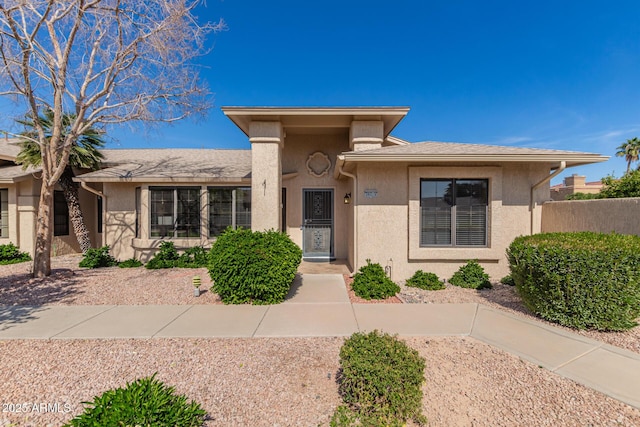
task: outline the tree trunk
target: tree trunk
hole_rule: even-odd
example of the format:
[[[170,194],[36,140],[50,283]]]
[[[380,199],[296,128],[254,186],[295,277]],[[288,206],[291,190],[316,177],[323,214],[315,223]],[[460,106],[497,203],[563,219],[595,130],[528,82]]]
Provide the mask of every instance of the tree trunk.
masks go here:
[[[51,274],[51,252],[53,232],[52,228],[53,220],[53,186],[47,186],[44,178],[42,181],[36,229],[36,237],[34,255],[33,271],[32,276],[38,278],[42,278]]]
[[[76,183],[73,180],[74,175],[71,167],[67,167],[59,179],[59,183],[63,191],[68,208],[70,220],[74,230],[75,235],[80,247],[82,254],[86,253],[88,249],[92,248],[89,232],[85,224],[79,200],[78,188]]]

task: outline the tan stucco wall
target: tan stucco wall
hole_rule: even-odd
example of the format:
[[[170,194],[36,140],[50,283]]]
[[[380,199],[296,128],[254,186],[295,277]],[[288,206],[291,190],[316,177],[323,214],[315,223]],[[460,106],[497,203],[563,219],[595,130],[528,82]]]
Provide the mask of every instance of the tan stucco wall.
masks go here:
[[[606,233],[615,232],[622,234],[640,235],[640,198],[623,198],[618,199],[577,200],[573,201],[557,201],[545,203],[542,208],[542,232],[565,232],[590,231]]]
[[[252,122],[250,126],[250,136],[252,156],[251,186],[252,190],[252,230],[281,230],[281,223],[282,153],[282,145],[284,132],[279,122]]]
[[[334,250],[336,259],[348,259],[348,243],[350,236],[348,224],[350,215],[352,215],[352,205],[344,205],[344,195],[351,192],[353,187],[351,180],[334,180],[334,174],[336,155],[349,149],[348,136],[346,132],[342,134],[312,135],[288,135],[285,139],[283,154],[283,173],[298,173],[295,177],[283,180],[282,185],[286,188],[287,196],[286,206],[287,232],[295,243],[302,247],[303,243],[302,231],[303,203],[303,189],[332,189],[334,194]],[[306,164],[309,157],[318,151],[328,156],[331,165],[327,173],[320,177],[313,176],[308,170]]]
[[[366,264],[366,258],[392,268],[392,280],[399,281],[406,280],[418,269],[436,273],[442,278],[449,278],[462,264],[471,259],[478,259],[491,277],[497,279],[509,273],[505,255],[506,248],[517,235],[530,234],[532,222],[530,203],[531,187],[550,173],[548,166],[511,165],[431,166],[411,166],[407,164],[370,164],[362,163],[358,166],[357,223],[357,267]],[[488,248],[422,248],[418,245],[420,178],[489,178],[489,207]],[[534,193],[534,200],[539,203],[548,199],[549,185],[544,185]],[[539,229],[539,218],[540,207],[533,207],[533,230]],[[365,197],[366,190],[377,190],[377,195],[373,198]]]
[[[113,256],[120,260],[124,260],[136,256],[133,244],[135,236],[136,213],[135,190],[138,185],[131,183],[104,183],[103,188],[103,192],[105,196],[103,203],[106,212],[103,218],[105,228],[104,233],[104,243],[110,246],[111,252]]]

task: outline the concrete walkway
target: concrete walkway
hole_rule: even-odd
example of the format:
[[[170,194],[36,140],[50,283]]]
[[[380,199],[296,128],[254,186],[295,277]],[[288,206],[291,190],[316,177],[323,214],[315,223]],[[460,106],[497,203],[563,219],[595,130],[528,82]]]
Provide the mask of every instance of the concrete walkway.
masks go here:
[[[514,315],[479,304],[350,304],[341,274],[313,274],[296,280],[284,304],[269,306],[182,305],[144,306],[0,306],[0,339],[60,339],[206,337],[301,337],[346,336],[358,331],[380,330],[405,336],[468,336],[497,347],[572,380],[640,409],[640,355],[624,350],[530,319]]]

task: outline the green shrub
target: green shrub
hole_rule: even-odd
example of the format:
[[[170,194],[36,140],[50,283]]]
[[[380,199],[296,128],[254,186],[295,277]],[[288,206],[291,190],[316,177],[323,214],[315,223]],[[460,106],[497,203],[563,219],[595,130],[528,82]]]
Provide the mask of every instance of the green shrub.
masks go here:
[[[428,272],[423,272],[422,270],[418,270],[411,278],[406,281],[406,286],[412,287],[416,287],[421,289],[430,290],[440,290],[445,289],[444,282],[440,280],[436,274]]]
[[[240,228],[235,230],[228,227],[217,239],[210,251],[209,273],[213,281],[212,291],[218,294],[225,304],[241,304],[245,303],[262,304],[275,304],[284,301],[293,281],[302,257],[302,251],[285,233],[270,231],[263,232]]]
[[[208,263],[208,253],[203,247],[199,246],[188,248],[180,255],[176,249],[173,242],[169,241],[163,241],[160,245],[159,250],[155,253],[153,258],[148,261],[145,267],[149,269],[180,268],[200,268],[207,267]]]
[[[566,195],[564,200],[586,200],[597,199],[602,198],[600,194],[598,193],[587,193],[577,192],[575,193]]]
[[[617,198],[640,197],[640,170],[634,170],[624,174],[620,179],[617,179],[612,176],[608,176],[602,179],[603,187],[598,195],[598,198]]]
[[[110,255],[109,250],[109,246],[104,246],[100,248],[91,248],[87,250],[79,264],[79,267],[94,269],[95,268],[110,267],[118,265],[118,263],[116,259]]]
[[[22,252],[12,243],[8,243],[0,245],[0,265],[4,265],[30,261],[31,259],[30,255],[26,252]]]
[[[148,269],[156,269],[171,268],[175,267],[176,263],[180,256],[175,248],[174,243],[170,241],[163,241],[160,245],[158,250],[145,266]]]
[[[512,276],[516,284],[516,288],[526,306],[534,313],[547,320],[580,329],[623,330],[637,325],[636,320],[640,315],[640,236],[582,232],[578,233],[553,233],[519,237],[512,242],[507,251]]]
[[[124,261],[118,263],[119,268],[133,268],[140,267],[144,264],[142,262],[134,258],[131,258]]]
[[[194,401],[188,402],[186,397],[182,395],[176,395],[174,387],[169,387],[155,378],[155,373],[153,376],[137,380],[123,388],[109,390],[94,398],[93,402],[83,402],[86,406],[82,414],[78,415],[65,426],[69,427],[120,426],[189,427],[202,426],[205,420],[206,412]]]
[[[423,395],[421,387],[425,380],[424,376],[425,360],[417,352],[395,337],[376,331],[366,334],[357,332],[346,340],[340,351],[340,364],[339,391],[346,405],[338,408],[332,420],[332,425],[351,425],[356,417],[362,425],[403,426],[409,418],[419,423],[427,422],[421,412]]]
[[[515,282],[512,276],[510,274],[504,277],[499,281],[503,284],[510,286],[515,286]]]
[[[483,269],[476,260],[469,260],[466,265],[461,266],[448,281],[453,285],[465,288],[480,289],[491,288],[492,286],[489,280],[489,276],[485,273]]]
[[[355,274],[354,279],[351,286],[356,295],[367,300],[376,299],[384,299],[393,296],[400,291],[400,287],[387,277],[381,265],[377,263],[372,264],[370,259],[367,259],[367,265],[360,268],[359,272]]]
[[[207,267],[209,259],[208,252],[201,246],[197,246],[186,249],[182,255],[180,255],[175,264],[176,267],[185,268],[198,268]]]

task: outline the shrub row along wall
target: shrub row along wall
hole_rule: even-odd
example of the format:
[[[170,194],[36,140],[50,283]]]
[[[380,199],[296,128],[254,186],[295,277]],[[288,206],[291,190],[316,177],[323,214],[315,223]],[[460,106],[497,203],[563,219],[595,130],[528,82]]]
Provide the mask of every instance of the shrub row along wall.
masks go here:
[[[622,199],[605,199],[547,202],[542,207],[542,222],[541,229],[543,233],[556,232],[569,232],[588,231],[608,233],[615,231],[620,234],[640,235],[640,198],[624,198]]]

